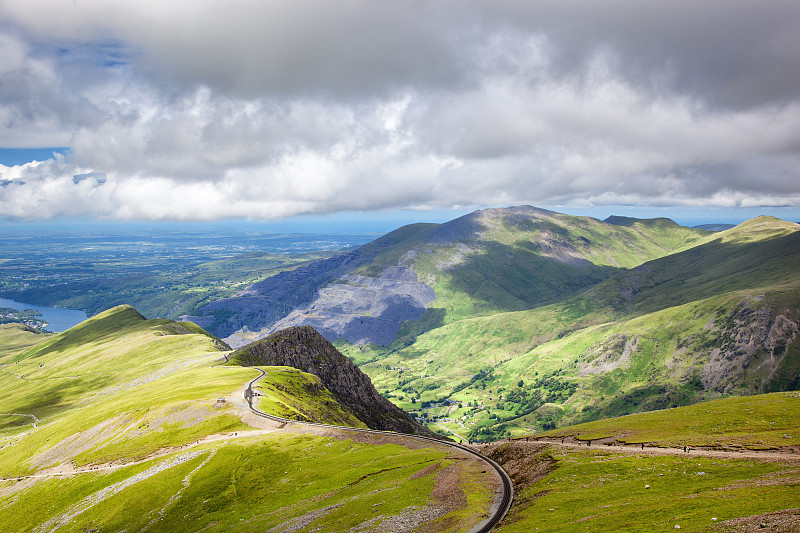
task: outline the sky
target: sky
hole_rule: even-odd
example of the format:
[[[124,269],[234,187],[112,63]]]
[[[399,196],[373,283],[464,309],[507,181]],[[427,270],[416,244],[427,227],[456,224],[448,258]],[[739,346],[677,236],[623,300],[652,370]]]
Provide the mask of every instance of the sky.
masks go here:
[[[739,221],[763,213],[800,221],[800,3],[795,0],[672,0],[664,3],[635,0],[227,0],[0,0],[0,220],[7,222],[83,219],[100,221],[333,220],[367,219],[440,221],[481,207],[529,204],[574,214],[664,216],[695,223]]]

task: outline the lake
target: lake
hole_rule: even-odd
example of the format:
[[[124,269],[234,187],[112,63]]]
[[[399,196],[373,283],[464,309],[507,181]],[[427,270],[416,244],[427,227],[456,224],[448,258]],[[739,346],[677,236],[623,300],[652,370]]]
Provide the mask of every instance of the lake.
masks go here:
[[[85,311],[70,309],[44,306],[17,302],[9,299],[0,298],[0,307],[10,308],[20,310],[32,309],[43,314],[42,319],[48,323],[46,329],[50,331],[61,332],[87,319]]]

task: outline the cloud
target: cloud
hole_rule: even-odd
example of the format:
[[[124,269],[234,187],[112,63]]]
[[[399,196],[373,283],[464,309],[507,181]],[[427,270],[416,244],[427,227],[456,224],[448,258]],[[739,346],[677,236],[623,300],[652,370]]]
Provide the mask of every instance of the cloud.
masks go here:
[[[310,0],[290,2],[233,0],[224,4],[209,0],[162,2],[5,0],[0,9],[0,147],[70,146],[66,159],[0,169],[0,218],[36,218],[87,215],[103,218],[208,219],[231,217],[277,218],[306,213],[522,203],[592,205],[618,204],[708,206],[800,205],[800,6],[787,0],[644,3],[632,0],[541,2]],[[104,172],[106,180],[73,179]]]

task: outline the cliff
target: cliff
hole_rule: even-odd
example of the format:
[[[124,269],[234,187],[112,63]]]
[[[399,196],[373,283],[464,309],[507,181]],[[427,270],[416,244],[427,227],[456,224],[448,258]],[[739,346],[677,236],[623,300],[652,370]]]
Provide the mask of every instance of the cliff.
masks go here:
[[[431,432],[419,424],[408,414],[381,396],[367,376],[329,342],[310,326],[287,328],[235,351],[231,356],[232,360],[244,366],[290,366],[318,376],[324,385],[333,395],[339,403],[370,428],[404,433],[434,436]]]

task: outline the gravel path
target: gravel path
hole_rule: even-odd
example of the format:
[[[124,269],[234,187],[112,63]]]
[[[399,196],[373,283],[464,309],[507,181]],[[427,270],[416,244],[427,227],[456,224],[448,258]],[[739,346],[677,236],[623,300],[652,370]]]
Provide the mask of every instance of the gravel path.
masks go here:
[[[15,413],[0,413],[0,416],[16,416],[27,417],[32,418],[33,421],[32,424],[35,429],[41,421],[33,414]]]
[[[737,459],[758,460],[774,462],[800,463],[800,454],[790,453],[779,451],[757,451],[753,450],[733,451],[698,448],[688,447],[686,452],[683,448],[653,447],[634,445],[610,445],[595,441],[590,445],[566,441],[562,443],[560,439],[531,439],[526,442],[535,443],[544,443],[569,448],[575,448],[633,454],[654,456],[665,455],[697,456],[724,459]],[[514,439],[514,442],[526,441],[523,439]]]

